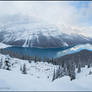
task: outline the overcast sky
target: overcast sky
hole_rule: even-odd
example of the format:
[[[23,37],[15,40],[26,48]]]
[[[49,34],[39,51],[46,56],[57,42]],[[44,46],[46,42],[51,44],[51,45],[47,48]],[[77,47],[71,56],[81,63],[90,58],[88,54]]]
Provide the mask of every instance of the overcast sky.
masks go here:
[[[3,1],[0,1],[0,15],[3,16],[1,15],[14,14],[22,14],[26,15],[33,16],[40,19],[52,24],[54,24],[60,27],[62,26],[60,25],[64,25],[68,27],[70,26],[74,28],[79,28],[83,30],[84,27],[87,30],[86,33],[89,33],[89,30],[91,33],[92,26],[91,28],[92,22],[92,1],[5,1],[7,2]]]

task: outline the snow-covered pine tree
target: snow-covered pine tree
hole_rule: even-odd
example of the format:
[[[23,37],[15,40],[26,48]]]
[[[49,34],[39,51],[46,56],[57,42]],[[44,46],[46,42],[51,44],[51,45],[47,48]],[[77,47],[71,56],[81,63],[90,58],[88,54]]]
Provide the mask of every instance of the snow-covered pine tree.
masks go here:
[[[56,79],[60,77],[61,77],[62,73],[62,70],[60,65],[56,71]]]
[[[22,69],[22,73],[24,74],[27,74],[27,70],[25,62]]]
[[[90,65],[89,61],[87,67],[90,68],[91,64]]]
[[[52,57],[50,64],[51,62],[53,65],[54,60]]]
[[[1,60],[0,65],[0,69],[2,69],[2,66],[3,64]]]
[[[10,67],[10,62],[7,60],[5,60],[5,69],[8,70],[12,70],[10,69],[11,65]]]
[[[39,62],[43,61],[42,60],[40,56],[39,58]]]
[[[92,71],[89,71],[89,75],[92,75]]]
[[[81,65],[79,61],[78,66],[77,74],[78,73],[82,72],[81,71]]]
[[[29,63],[33,62],[30,60],[32,59],[28,60]]]
[[[78,67],[77,73],[80,73],[81,71],[81,61],[79,56]]]
[[[3,63],[2,59],[1,57],[0,65],[0,69],[2,69]]]
[[[66,62],[65,64],[64,62],[63,69],[63,75],[68,75],[67,66]]]
[[[52,81],[54,81],[56,78],[55,67],[54,69]]]
[[[5,59],[4,65],[4,69],[8,70],[12,70],[11,69],[10,56],[8,54]]]
[[[44,57],[43,62],[48,62],[49,63],[46,57]]]
[[[72,61],[68,66],[68,70],[67,68],[68,72],[68,76],[69,75],[71,80],[74,80],[76,78],[75,71],[75,63]]]
[[[92,59],[88,58],[87,65],[88,68],[92,67],[91,66],[91,60]]]
[[[37,61],[37,57],[35,55],[34,60],[36,63]]]
[[[51,80],[55,81],[54,80],[63,76],[64,76],[65,72],[64,74],[64,68],[61,66],[57,66],[59,67],[55,70],[54,68],[53,79]]]

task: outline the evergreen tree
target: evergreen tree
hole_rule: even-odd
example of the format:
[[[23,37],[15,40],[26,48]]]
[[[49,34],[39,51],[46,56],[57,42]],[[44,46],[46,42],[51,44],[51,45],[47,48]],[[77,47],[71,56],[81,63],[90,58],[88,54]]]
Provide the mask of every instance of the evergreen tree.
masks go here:
[[[63,76],[64,74],[64,73],[63,69],[60,65],[56,71],[56,78],[59,78]]]
[[[78,67],[77,73],[80,73],[81,71],[81,62],[80,57],[79,55]]]
[[[11,69],[10,56],[8,54],[5,59],[4,65],[4,69],[8,70],[12,70]]]
[[[68,75],[69,75],[71,80],[74,80],[76,78],[75,73],[75,66],[74,62],[70,62],[72,63],[68,65]]]
[[[53,63],[55,66],[57,64],[55,60]]]
[[[67,64],[65,62],[63,65],[63,75],[68,75],[67,66]]]
[[[78,68],[77,73],[80,73],[81,71],[81,66],[79,62],[78,64]]]
[[[36,63],[37,61],[37,57],[35,55],[34,60]]]
[[[0,69],[2,69],[3,62],[1,60],[0,65]]]
[[[88,59],[87,65],[89,69],[91,66],[90,60],[91,61],[92,60]]]
[[[64,61],[62,61],[62,67],[64,67]]]
[[[88,68],[90,68],[90,64],[88,64]]]
[[[30,63],[33,61],[29,60],[27,61]]]
[[[42,57],[39,57],[39,61],[40,63],[42,59],[40,58]]]
[[[45,62],[47,62],[47,58],[45,56],[43,60]],[[48,63],[49,63],[49,62],[48,61]]]
[[[50,63],[52,63],[53,65],[54,60],[55,59],[51,58]]]
[[[52,81],[54,81],[56,79],[55,72],[55,67],[54,69]]]
[[[54,68],[53,79],[51,80],[55,81],[54,80],[63,76],[64,76],[64,72],[62,67],[60,66],[55,70]]]
[[[91,72],[90,70],[89,75],[92,75],[92,71]]]
[[[27,71],[26,64],[24,64],[22,70],[22,72],[23,74],[27,74]]]
[[[2,59],[1,57],[0,65],[0,69],[2,69],[3,63]]]
[[[11,66],[9,61],[7,60],[5,60],[5,69],[7,70],[11,70]]]

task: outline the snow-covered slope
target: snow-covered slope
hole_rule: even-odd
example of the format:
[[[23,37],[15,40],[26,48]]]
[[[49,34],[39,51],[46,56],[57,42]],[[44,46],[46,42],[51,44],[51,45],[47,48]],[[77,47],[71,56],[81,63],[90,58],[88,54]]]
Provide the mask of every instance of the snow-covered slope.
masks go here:
[[[53,70],[53,69],[57,67],[58,66],[54,66],[54,65],[50,63],[49,65],[47,62],[39,62],[35,63],[33,60],[30,64],[28,60],[23,60],[15,58],[12,58],[8,55],[4,55],[0,54],[0,63],[2,61],[3,62],[3,66],[2,67],[4,66],[4,60],[5,62],[6,58],[9,58],[9,60],[11,64],[12,65],[13,65],[11,68],[11,70],[17,73],[21,73],[20,69],[25,63],[27,68],[27,73],[32,76],[37,77],[43,78],[47,78],[48,76],[52,78]]]
[[[0,18],[1,19],[0,24],[0,42],[6,43],[6,44],[19,46],[30,47],[41,47],[46,48],[61,47],[65,47],[74,45],[84,43],[92,42],[91,39],[86,37],[79,34],[69,34],[71,35],[63,33],[62,30],[58,29],[58,27],[54,25],[50,24],[48,24],[44,22],[33,17],[26,16],[22,15],[10,15],[12,16],[6,15],[8,16],[2,16],[4,17]]]
[[[92,71],[92,68],[87,68],[86,65],[84,69],[83,67],[81,73],[77,74],[79,73],[76,73],[76,79],[72,81],[69,81],[69,77],[67,76],[61,78],[56,80],[52,83],[52,88],[51,86],[52,89],[50,90],[61,91],[92,91],[91,85],[92,81],[92,75],[89,75],[89,72]]]
[[[11,46],[9,45],[7,45],[3,43],[0,43],[0,49],[2,48],[6,48]]]
[[[42,88],[42,85],[47,86],[50,81],[52,81],[52,77],[54,68],[57,68],[57,66],[55,66],[49,63],[49,64],[46,62],[39,62],[35,63],[33,60],[30,64],[27,60],[22,60],[14,58],[12,58],[7,55],[1,55],[0,53],[0,63],[1,61],[3,62],[2,69],[0,69],[0,91],[5,90],[3,91],[8,90],[6,91],[11,90],[34,90],[34,91],[42,89],[44,90],[44,88]],[[12,66],[11,69],[11,71],[8,71],[3,69],[4,65],[4,60],[5,62],[6,58],[9,58],[9,60]],[[27,74],[25,75],[24,76],[20,70],[20,68],[25,64],[26,64],[27,70]],[[38,84],[41,83],[41,85]],[[45,83],[46,81],[46,85]],[[33,84],[34,82],[34,86]]]
[[[65,76],[61,78],[56,79],[53,83],[51,80],[52,80],[53,69],[58,67],[51,64],[49,64],[45,62],[41,62],[35,63],[33,62],[29,64],[28,61],[21,60],[17,59],[11,58],[11,63],[15,64],[12,66],[12,70],[10,71],[2,69],[0,69],[0,91],[91,91],[92,89],[91,85],[92,83],[92,75],[89,75],[89,72],[92,71],[92,68],[86,68],[88,67],[82,68],[82,69],[81,73],[77,74],[76,72],[76,76],[77,75],[75,80],[71,81],[70,82],[70,78],[67,76]],[[20,72],[20,65],[21,67],[24,63],[28,66],[27,67],[28,74],[25,75]],[[0,59],[2,57],[3,59],[1,60],[4,60],[6,56],[2,55],[0,55]]]

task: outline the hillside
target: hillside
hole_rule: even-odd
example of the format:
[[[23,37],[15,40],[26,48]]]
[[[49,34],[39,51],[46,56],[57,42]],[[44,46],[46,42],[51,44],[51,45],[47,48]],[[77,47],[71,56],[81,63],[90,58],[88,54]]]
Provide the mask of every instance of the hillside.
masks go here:
[[[73,62],[77,65],[79,63],[81,63],[82,67],[83,66],[91,64],[92,66],[92,51],[90,51],[86,49],[82,50],[78,52],[66,55],[60,57],[55,59],[55,62],[58,64],[62,64],[62,62],[63,62],[67,63],[65,64]]]
[[[92,75],[88,73],[91,71],[92,73],[92,68],[87,68],[86,65],[83,69],[82,67],[81,73],[77,73],[76,71],[76,79],[71,81],[70,82],[70,78],[67,76],[62,77],[57,79],[53,81],[52,82],[53,71],[55,67],[55,70],[58,66],[53,65],[49,63],[49,64],[45,62],[38,62],[36,63],[33,61],[30,63],[27,61],[14,58],[10,58],[10,60],[13,65],[11,68],[11,70],[0,69],[0,91],[85,91],[83,90],[91,91],[92,89],[92,87],[90,86],[92,82]],[[26,64],[27,72],[27,74],[22,74],[21,70],[20,69],[21,65],[22,67],[24,63]],[[3,62],[7,56],[1,55],[0,53],[0,61],[2,57]]]

